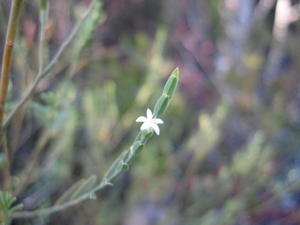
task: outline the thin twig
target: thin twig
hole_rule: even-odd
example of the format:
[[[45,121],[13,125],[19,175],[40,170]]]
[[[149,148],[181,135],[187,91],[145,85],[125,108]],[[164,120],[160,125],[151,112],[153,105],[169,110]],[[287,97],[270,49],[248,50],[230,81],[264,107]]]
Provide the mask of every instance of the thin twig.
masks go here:
[[[39,58],[38,67],[38,73],[41,74],[43,69],[44,63],[44,49],[45,31],[45,26],[48,16],[48,1],[40,1],[40,13],[39,17],[40,17],[39,23],[40,21],[39,39],[39,43],[38,50],[39,48],[38,55],[38,60]]]
[[[45,68],[42,71],[42,72],[37,75],[34,81],[22,99],[19,101],[15,107],[9,114],[5,120],[2,127],[4,128],[8,125],[11,120],[20,109],[32,96],[33,95],[36,88],[40,81],[46,77],[55,65],[60,58],[62,54],[64,51],[72,41],[78,32],[81,27],[83,23],[91,13],[93,8],[97,1],[98,0],[94,0],[90,5],[82,19],[77,22],[71,33],[67,38],[62,44],[55,55]]]

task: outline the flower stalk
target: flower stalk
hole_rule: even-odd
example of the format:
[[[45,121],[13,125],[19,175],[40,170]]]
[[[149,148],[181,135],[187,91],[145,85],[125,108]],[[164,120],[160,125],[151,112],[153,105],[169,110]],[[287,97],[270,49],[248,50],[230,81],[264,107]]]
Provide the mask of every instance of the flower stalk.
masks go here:
[[[107,171],[104,175],[101,181],[94,187],[82,195],[63,203],[55,205],[49,208],[30,211],[16,212],[13,214],[13,218],[28,218],[30,217],[47,215],[63,210],[76,205],[88,199],[94,199],[95,193],[103,189],[108,186],[112,186],[112,183],[115,178],[130,167],[134,159],[143,149],[145,145],[153,135],[153,130],[146,129],[140,131],[132,144],[128,149],[121,153],[119,157],[113,162]],[[171,100],[173,96],[179,80],[179,70],[177,67],[172,73],[167,82],[164,88],[162,96],[168,96],[163,98],[164,105],[160,103],[160,98],[156,103],[155,107],[158,113],[155,118],[157,118],[157,115],[161,115],[165,111]]]
[[[111,183],[111,181],[123,171],[125,171],[129,166],[138,153],[141,152],[145,145],[150,139],[153,135],[153,130],[144,129],[140,131],[135,139],[133,143],[128,150],[124,152],[115,160],[102,179],[102,183]],[[164,88],[163,92],[161,96],[156,103],[154,109],[154,118],[157,118],[163,114],[167,108],[173,96],[177,86],[179,79],[179,70],[177,67],[172,73],[168,79]]]

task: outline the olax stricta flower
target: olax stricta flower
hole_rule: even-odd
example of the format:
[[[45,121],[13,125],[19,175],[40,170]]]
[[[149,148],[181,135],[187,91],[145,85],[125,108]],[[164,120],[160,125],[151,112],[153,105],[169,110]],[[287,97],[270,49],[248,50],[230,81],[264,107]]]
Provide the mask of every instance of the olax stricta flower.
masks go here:
[[[158,136],[160,132],[160,130],[158,124],[163,124],[163,121],[161,119],[157,118],[153,118],[153,115],[151,110],[149,109],[147,109],[147,117],[141,116],[136,119],[136,122],[141,122],[143,123],[140,128],[141,131],[145,130],[151,132],[149,131],[154,131]]]

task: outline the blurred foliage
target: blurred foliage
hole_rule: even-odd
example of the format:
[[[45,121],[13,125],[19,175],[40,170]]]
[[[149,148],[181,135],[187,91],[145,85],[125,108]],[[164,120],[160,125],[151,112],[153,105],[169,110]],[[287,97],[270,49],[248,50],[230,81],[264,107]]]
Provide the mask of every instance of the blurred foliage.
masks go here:
[[[7,192],[4,192],[0,191],[0,222],[1,224],[5,224],[9,222],[10,216],[13,212],[18,210],[22,208],[22,205],[17,205],[13,206],[13,205],[16,200],[17,199]]]
[[[17,115],[7,128],[8,146],[11,153],[12,193],[26,210],[50,206],[56,201],[62,202],[77,195],[78,187],[85,188],[95,181],[94,174],[101,178],[118,154],[130,145],[139,127],[134,120],[152,106],[160,94],[168,73],[178,64],[182,72],[179,89],[164,119],[165,125],[161,127],[161,135],[150,142],[131,168],[115,181],[114,185],[97,194],[97,200],[92,200],[50,216],[14,220],[13,224],[36,224],[151,225],[236,225],[241,224],[258,225],[269,224],[296,225],[300,224],[299,212],[300,208],[300,84],[299,1],[279,0],[224,0],[201,1],[193,0],[103,0],[94,10],[82,29],[48,77],[39,84],[32,100]],[[18,39],[15,50],[10,93],[7,111],[11,110],[32,83],[38,68],[39,1],[25,1]],[[45,26],[45,62],[51,58],[89,4],[89,0],[64,1],[54,0],[49,3],[49,17]],[[0,53],[2,49],[10,0],[0,1]],[[4,155],[0,152],[0,169],[5,168]],[[0,184],[4,180],[1,173]]]

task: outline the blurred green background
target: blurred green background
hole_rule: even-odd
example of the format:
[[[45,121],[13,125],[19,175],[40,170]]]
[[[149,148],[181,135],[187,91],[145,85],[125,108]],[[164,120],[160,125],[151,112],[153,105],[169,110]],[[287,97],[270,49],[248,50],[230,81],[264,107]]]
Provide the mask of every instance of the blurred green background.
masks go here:
[[[9,148],[11,152],[14,193],[27,210],[50,206],[73,184],[94,174],[101,178],[113,160],[131,143],[139,129],[135,119],[154,105],[170,72],[176,65],[181,69],[180,82],[176,95],[163,119],[165,123],[161,128],[161,135],[152,139],[127,172],[115,180],[114,185],[97,194],[97,198],[50,216],[16,220],[12,224],[52,225],[56,224],[93,225],[300,225],[300,55],[300,13],[299,0],[104,0],[101,7],[94,10],[92,19],[88,20],[49,76],[39,84],[32,101],[23,108],[9,125],[7,131]],[[38,55],[39,9],[38,1],[25,0],[14,55],[14,62],[7,111],[9,112],[25,92],[36,75]],[[90,0],[51,0],[48,20],[46,24],[46,48],[45,61],[49,61],[70,32],[89,4]],[[10,0],[0,0],[0,52],[2,52],[10,5]],[[3,155],[0,155],[0,167],[4,167]]]

